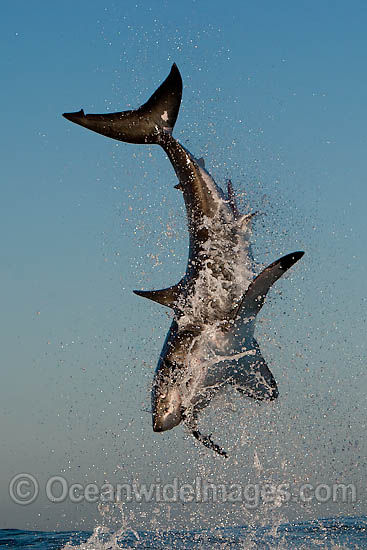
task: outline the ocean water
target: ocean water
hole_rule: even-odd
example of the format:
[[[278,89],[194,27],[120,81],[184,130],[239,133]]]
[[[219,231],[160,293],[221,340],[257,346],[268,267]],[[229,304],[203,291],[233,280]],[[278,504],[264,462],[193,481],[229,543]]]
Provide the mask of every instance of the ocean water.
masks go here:
[[[298,523],[292,523],[265,527],[247,526],[232,528],[218,528],[194,531],[138,531],[124,530],[113,532],[103,528],[96,528],[93,533],[83,532],[48,532],[13,530],[0,530],[0,547],[23,550],[33,548],[42,550],[55,549],[66,550],[77,549],[81,550],[168,549],[186,550],[197,549],[228,549],[237,548],[245,550],[311,550],[315,549],[348,550],[367,548],[367,517],[355,517],[353,518],[331,518]]]

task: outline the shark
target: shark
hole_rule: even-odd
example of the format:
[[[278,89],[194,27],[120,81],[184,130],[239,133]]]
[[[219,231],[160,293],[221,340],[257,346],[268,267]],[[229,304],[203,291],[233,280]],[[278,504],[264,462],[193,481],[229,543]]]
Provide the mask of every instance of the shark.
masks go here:
[[[163,148],[177,176],[178,183],[175,187],[182,193],[186,211],[189,236],[188,267],[178,284],[158,290],[134,290],[136,294],[173,310],[173,319],[160,354],[153,381],[151,394],[153,431],[160,432],[170,430],[181,423],[185,424],[198,441],[219,455],[227,457],[227,452],[212,440],[212,436],[201,433],[198,427],[200,413],[220,391],[228,387],[253,400],[267,402],[277,399],[279,394],[276,382],[263,356],[254,334],[256,319],[273,284],[303,256],[304,251],[296,251],[279,258],[255,276],[250,242],[254,212],[240,213],[231,181],[227,181],[226,193],[219,187],[207,170],[203,158],[195,158],[172,134],[181,104],[183,84],[178,67],[174,63],[168,76],[145,103],[136,109],[107,114],[85,114],[83,110],[62,114],[66,119],[109,138],[133,144],[155,144]]]

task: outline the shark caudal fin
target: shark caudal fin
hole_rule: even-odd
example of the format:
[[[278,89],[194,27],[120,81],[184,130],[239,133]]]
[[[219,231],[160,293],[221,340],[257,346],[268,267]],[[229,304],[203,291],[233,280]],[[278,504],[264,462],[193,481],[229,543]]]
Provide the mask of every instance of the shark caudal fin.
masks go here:
[[[144,105],[135,110],[114,113],[98,114],[85,114],[83,110],[72,113],[64,113],[63,116],[67,119],[86,128],[111,138],[130,143],[143,144],[159,143],[160,136],[163,132],[172,133],[179,111],[182,94],[182,79],[176,64],[173,64],[169,75]]]

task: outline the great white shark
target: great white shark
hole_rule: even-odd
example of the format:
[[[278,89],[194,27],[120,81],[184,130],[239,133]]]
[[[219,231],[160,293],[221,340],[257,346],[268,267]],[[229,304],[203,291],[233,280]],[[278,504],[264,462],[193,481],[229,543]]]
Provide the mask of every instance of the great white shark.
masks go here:
[[[198,414],[223,387],[231,386],[244,395],[259,401],[272,401],[278,397],[277,384],[262,355],[254,334],[256,317],[263,305],[270,287],[304,255],[302,251],[293,252],[275,261],[254,278],[250,247],[252,213],[239,214],[231,182],[227,182],[227,195],[220,189],[205,168],[203,159],[197,159],[172,136],[182,97],[182,80],[178,67],[174,63],[169,75],[144,105],[137,109],[109,114],[85,114],[83,110],[62,115],[68,120],[108,137],[128,143],[160,145],[168,156],[179,182],[176,186],[183,194],[187,214],[189,237],[189,254],[186,272],[178,284],[165,289],[148,291],[136,290],[135,293],[173,309],[174,317],[159,358],[152,386],[152,408],[153,430],[159,432],[170,430],[182,422],[186,424],[196,439],[219,454],[227,457],[226,452],[197,429]]]

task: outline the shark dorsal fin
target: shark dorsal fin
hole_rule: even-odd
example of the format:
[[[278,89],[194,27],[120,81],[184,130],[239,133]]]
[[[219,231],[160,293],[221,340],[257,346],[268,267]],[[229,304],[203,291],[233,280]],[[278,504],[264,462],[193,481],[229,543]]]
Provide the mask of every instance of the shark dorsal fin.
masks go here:
[[[291,267],[305,254],[301,250],[282,257],[268,266],[256,277],[247,290],[238,307],[235,314],[235,318],[242,317],[253,317],[257,315],[264,303],[267,294],[271,286]]]
[[[141,296],[156,302],[162,305],[169,307],[174,308],[180,293],[181,288],[181,284],[179,282],[178,284],[165,289],[148,291],[138,290],[133,291],[136,295]]]

